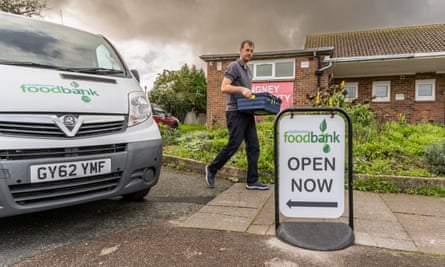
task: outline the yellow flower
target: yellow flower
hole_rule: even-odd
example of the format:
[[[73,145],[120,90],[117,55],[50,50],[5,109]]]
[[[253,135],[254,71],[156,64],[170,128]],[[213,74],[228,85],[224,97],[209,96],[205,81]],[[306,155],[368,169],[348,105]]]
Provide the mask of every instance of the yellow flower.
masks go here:
[[[315,103],[318,104],[320,103],[320,92],[317,92],[316,98],[315,99]]]

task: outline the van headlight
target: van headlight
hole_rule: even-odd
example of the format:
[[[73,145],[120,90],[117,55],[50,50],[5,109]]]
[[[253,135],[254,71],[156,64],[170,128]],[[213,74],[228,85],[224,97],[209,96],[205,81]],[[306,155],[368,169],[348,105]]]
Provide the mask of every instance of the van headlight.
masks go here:
[[[143,92],[131,92],[129,95],[129,117],[128,126],[130,127],[138,124],[148,119],[151,115],[151,110],[149,102]]]

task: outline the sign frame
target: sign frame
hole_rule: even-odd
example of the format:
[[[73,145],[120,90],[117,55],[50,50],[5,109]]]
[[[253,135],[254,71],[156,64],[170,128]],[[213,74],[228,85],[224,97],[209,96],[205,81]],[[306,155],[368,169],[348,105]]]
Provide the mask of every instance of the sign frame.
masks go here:
[[[353,216],[353,171],[352,124],[351,118],[345,110],[337,107],[317,107],[315,108],[288,108],[283,110],[275,117],[274,128],[274,147],[275,153],[274,157],[275,169],[275,225],[277,237],[283,241],[289,244],[309,249],[320,250],[335,250],[342,249],[354,243],[354,235],[353,231],[354,227]],[[282,202],[280,206],[280,149],[279,130],[280,123],[284,116],[290,116],[291,119],[296,116],[303,115],[330,115],[333,117],[338,114],[346,122],[347,128],[344,132],[347,137],[347,173],[343,173],[347,175],[348,183],[348,194],[349,204],[348,208],[349,212],[349,224],[341,223],[318,222],[314,221],[306,222],[280,222],[280,209],[283,205]],[[302,218],[306,218],[309,216],[304,216]],[[322,218],[318,216],[314,218]]]

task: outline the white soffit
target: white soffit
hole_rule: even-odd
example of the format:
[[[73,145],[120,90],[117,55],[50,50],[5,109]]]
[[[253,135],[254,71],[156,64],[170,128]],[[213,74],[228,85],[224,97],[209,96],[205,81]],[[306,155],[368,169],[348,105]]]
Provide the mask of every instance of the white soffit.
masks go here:
[[[391,55],[367,57],[332,58],[326,61],[334,63],[333,70],[334,76],[338,78],[355,77],[385,76],[400,75],[409,75],[417,73],[445,73],[445,52],[438,52],[434,53],[421,53],[411,54]]]

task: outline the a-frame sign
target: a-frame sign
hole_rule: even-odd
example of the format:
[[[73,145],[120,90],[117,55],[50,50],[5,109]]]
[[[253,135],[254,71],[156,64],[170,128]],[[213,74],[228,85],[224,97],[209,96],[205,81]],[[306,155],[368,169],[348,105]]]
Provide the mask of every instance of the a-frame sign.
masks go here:
[[[287,243],[304,248],[318,250],[336,250],[344,248],[354,243],[353,224],[352,164],[352,125],[349,115],[341,108],[290,108],[282,111],[276,116],[274,127],[275,153],[275,220],[277,237]],[[344,223],[312,220],[319,218],[329,219],[338,218],[344,213],[345,204],[344,179],[346,175],[348,179],[349,213],[349,225]],[[313,218],[309,221],[292,221],[280,222],[280,216],[291,218]]]

